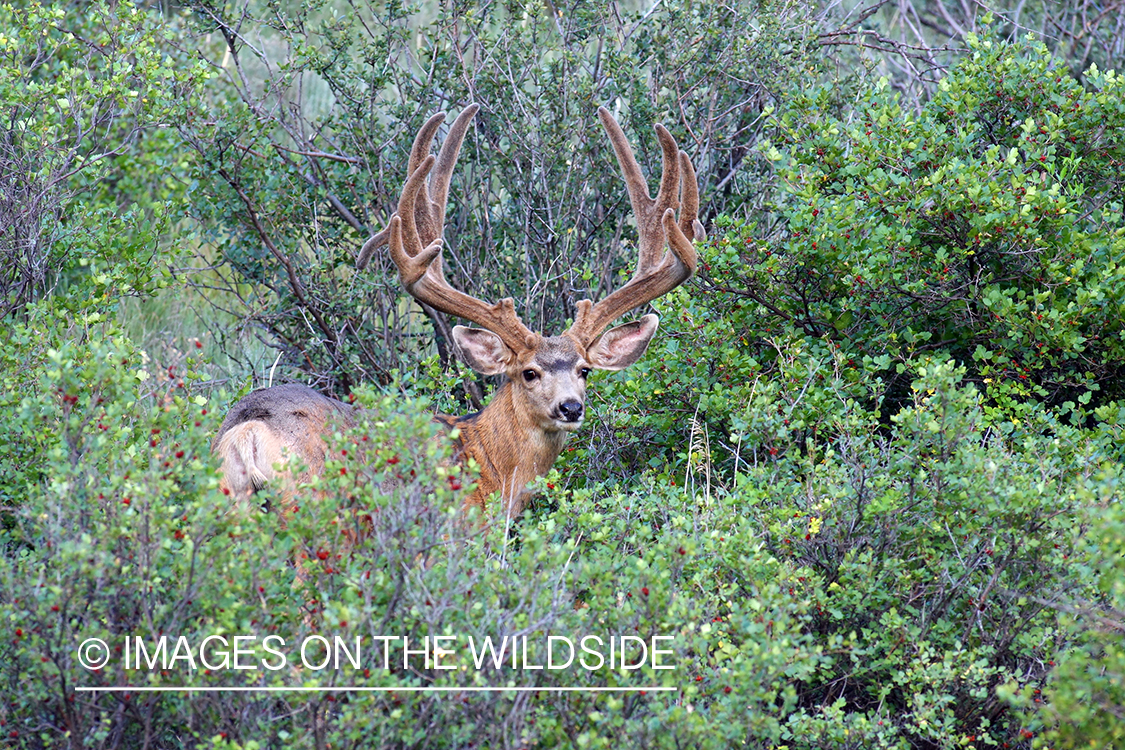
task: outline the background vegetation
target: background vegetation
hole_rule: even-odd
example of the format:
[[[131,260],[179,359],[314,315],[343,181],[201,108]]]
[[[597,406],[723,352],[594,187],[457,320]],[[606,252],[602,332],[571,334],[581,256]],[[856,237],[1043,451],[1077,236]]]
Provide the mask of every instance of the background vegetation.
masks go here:
[[[371,2],[150,4],[63,2],[0,4],[0,328],[1,741],[13,747],[414,747],[1105,748],[1125,745],[1125,509],[1121,508],[1125,105],[1119,68],[1125,51],[1125,16],[1118,2],[1010,2],[993,7],[924,0],[892,3]],[[665,122],[698,168],[709,235],[695,280],[655,303],[662,329],[642,363],[593,384],[591,418],[516,524],[462,525],[456,499],[471,479],[446,466],[429,412],[475,408],[490,390],[450,356],[445,315],[406,302],[385,257],[356,273],[357,247],[389,221],[415,129],[434,111],[456,111],[472,100],[482,104],[455,174],[445,235],[453,283],[485,299],[512,295],[529,326],[555,332],[573,315],[575,299],[602,296],[630,274],[633,234],[622,183],[593,114],[601,103],[615,110],[647,169],[657,169],[652,123]],[[76,649],[87,638],[277,634],[293,644],[308,635],[675,635],[672,671],[355,670],[187,673],[82,669]],[[221,495],[208,442],[229,403],[251,387],[294,379],[371,406],[369,422],[334,438],[342,452],[288,523]],[[192,685],[298,687],[667,685],[674,693],[181,693],[81,691],[77,688]]]

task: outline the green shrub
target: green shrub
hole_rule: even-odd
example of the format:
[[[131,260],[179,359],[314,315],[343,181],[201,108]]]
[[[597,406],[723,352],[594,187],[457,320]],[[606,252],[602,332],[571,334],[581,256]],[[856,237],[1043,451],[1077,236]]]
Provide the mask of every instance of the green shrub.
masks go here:
[[[1,127],[5,135],[0,148],[0,249],[6,262],[0,272],[0,316],[21,315],[29,304],[45,298],[77,310],[100,310],[127,294],[149,293],[167,281],[155,260],[166,247],[160,236],[171,225],[167,202],[176,195],[174,176],[180,165],[165,130],[184,96],[206,78],[203,64],[186,60],[170,46],[174,30],[151,14],[98,2],[55,3],[30,2],[0,5],[0,100],[5,101]]]
[[[1051,715],[1015,712],[1020,703],[1051,706],[1051,665],[1114,658],[1113,642],[1072,630],[1074,618],[1053,602],[1096,600],[1099,579],[1114,597],[1116,577],[1096,574],[1092,561],[1106,541],[1083,542],[1084,513],[1115,493],[1114,473],[1093,470],[1108,456],[1103,443],[1048,417],[1004,430],[990,424],[982,395],[949,362],[920,365],[910,405],[891,416],[889,432],[871,432],[865,418],[743,463],[731,487],[674,488],[653,478],[627,489],[557,488],[557,474],[543,480],[540,507],[513,526],[458,521],[457,499],[472,479],[445,463],[448,449],[423,408],[394,396],[364,396],[370,420],[335,437],[326,473],[299,494],[297,511],[283,518],[222,496],[206,445],[225,397],[185,396],[196,361],[176,373],[144,372],[143,357],[112,329],[84,344],[66,343],[36,366],[39,390],[24,394],[7,427],[7,440],[30,441],[42,456],[19,507],[8,514],[0,579],[0,614],[6,624],[3,721],[24,747],[51,746],[80,735],[86,745],[194,746],[220,740],[301,746],[359,738],[378,746],[541,745],[695,747],[961,747],[969,738],[1024,748],[1044,730],[1063,731]],[[376,647],[360,669],[300,669],[296,658],[281,670],[125,670],[119,659],[98,673],[77,664],[78,645],[92,636],[120,646],[126,637],[162,634],[198,643],[207,635],[276,636],[292,647],[312,635],[371,638],[379,635],[451,636],[460,670],[384,668]],[[530,635],[530,658],[541,663],[546,636],[670,635],[667,670],[580,669],[543,671],[473,666],[466,639]],[[441,686],[451,693],[90,693],[77,687],[169,687],[181,685],[303,688]],[[671,694],[540,693],[533,696],[462,692],[462,688],[502,685],[548,687],[660,686],[678,688]],[[758,402],[755,413],[775,414],[777,391]],[[257,649],[252,664],[275,658]]]
[[[732,267],[725,261],[715,279],[770,324],[833,339],[854,359],[867,356],[906,364],[919,353],[942,350],[970,368],[970,376],[1003,411],[1016,411],[1028,398],[1071,409],[1100,391],[1099,402],[1120,396],[1115,373],[1121,361],[1122,275],[1121,164],[1125,156],[1125,101],[1119,77],[1091,69],[1085,89],[1036,44],[1008,45],[970,39],[974,53],[941,81],[937,94],[918,113],[905,109],[885,87],[868,88],[848,121],[819,114],[823,91],[797,101],[780,119],[777,146],[764,149],[777,164],[790,195],[779,207],[786,230],[762,242],[751,228],[726,236],[726,243],[743,265]]]
[[[497,522],[486,528],[458,520],[457,498],[471,480],[443,463],[449,450],[423,408],[396,397],[368,397],[370,421],[333,438],[333,459],[285,519],[221,495],[206,440],[218,425],[214,399],[185,395],[197,362],[189,359],[180,373],[146,372],[141,354],[108,328],[86,342],[51,348],[36,369],[38,390],[24,393],[6,428],[6,438],[32,445],[42,457],[18,507],[9,512],[0,577],[0,613],[7,633],[2,648],[6,700],[0,712],[7,733],[24,747],[53,746],[80,738],[83,746],[195,746],[219,739],[313,746],[362,736],[379,746],[527,743],[617,746],[635,736],[650,744],[723,747],[735,737],[779,736],[786,712],[795,705],[794,680],[811,672],[822,657],[800,628],[805,605],[786,595],[780,563],[761,549],[754,526],[717,504],[701,517],[691,496],[676,492],[638,499],[638,510],[621,509],[622,498],[553,492],[559,508],[511,529]],[[207,635],[277,637],[292,645],[316,633],[345,637],[454,635],[461,664],[471,665],[465,639],[530,635],[532,659],[541,661],[545,636],[668,636],[667,670],[574,669],[565,671],[387,669],[369,659],[361,669],[189,670],[183,660],[165,669],[126,669],[119,651],[102,671],[86,671],[77,661],[79,646],[91,637],[128,649],[127,636],[143,636],[152,648],[160,634],[198,645]],[[351,687],[409,686],[474,687],[486,685],[597,687],[632,684],[678,688],[672,695],[556,693],[535,698],[491,693],[210,693],[88,692],[95,688],[188,686]],[[250,664],[274,660],[259,648]]]
[[[832,91],[818,88],[794,97],[777,119],[776,145],[763,145],[762,154],[775,163],[781,181],[772,215],[752,223],[718,218],[712,239],[700,247],[702,269],[693,283],[655,303],[663,314],[660,335],[649,354],[627,377],[598,387],[606,405],[605,445],[593,450],[618,457],[594,478],[644,469],[687,471],[690,455],[707,455],[717,478],[729,482],[740,462],[828,433],[859,420],[875,428],[912,400],[909,387],[925,357],[952,358],[984,395],[989,421],[1034,419],[1035,404],[1047,405],[1072,422],[1108,420],[1117,413],[1122,363],[1125,225],[1122,221],[1121,165],[1125,157],[1125,107],[1120,76],[1091,70],[1084,89],[1037,45],[974,42],[974,53],[942,79],[938,94],[918,111],[905,107],[883,83],[866,88],[847,117],[832,115]]]
[[[791,459],[796,475],[787,486],[773,480],[771,498],[791,496],[771,509],[770,541],[807,570],[819,606],[811,629],[827,634],[853,634],[849,650],[836,658],[820,686],[811,686],[819,704],[837,698],[851,712],[874,713],[910,740],[910,746],[956,747],[964,737],[1017,746],[1041,725],[1011,711],[997,686],[1008,684],[1029,694],[1044,690],[1053,660],[1070,649],[1069,616],[1053,608],[1054,603],[1093,593],[1093,582],[1080,544],[1085,495],[1102,484],[1084,467],[1108,460],[1103,447],[1047,416],[1033,424],[1001,431],[990,425],[977,389],[960,385],[962,373],[948,364],[932,363],[919,368],[920,379],[912,385],[913,404],[892,416],[893,431],[889,439],[851,431],[819,444],[808,441],[808,455]]]
[[[1125,725],[1122,721],[1121,707],[1125,704],[1125,652],[1121,649],[1125,632],[1125,513],[1121,507],[1120,464],[1101,467],[1097,482],[1083,493],[1085,509],[1083,521],[1090,528],[1084,540],[1091,574],[1098,583],[1099,590],[1084,597],[1074,596],[1054,604],[1073,616],[1078,645],[1060,660],[1046,700],[1036,701],[1025,694],[1017,697],[1019,704],[1032,711],[1037,710],[1050,728],[1048,735],[1054,747],[1078,748],[1091,747],[1118,747],[1125,741]]]

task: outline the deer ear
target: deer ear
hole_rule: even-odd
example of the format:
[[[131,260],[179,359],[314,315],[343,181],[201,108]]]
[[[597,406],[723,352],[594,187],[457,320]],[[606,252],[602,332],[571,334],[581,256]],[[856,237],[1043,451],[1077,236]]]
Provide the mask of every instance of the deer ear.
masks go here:
[[[644,353],[657,328],[658,316],[649,313],[637,321],[618,326],[603,333],[587,350],[587,358],[593,367],[598,369],[614,371],[623,369],[635,363]]]
[[[453,338],[466,363],[477,372],[486,375],[494,375],[506,372],[508,365],[514,360],[515,356],[511,349],[506,346],[498,336],[488,330],[471,328],[458,325],[453,328]]]

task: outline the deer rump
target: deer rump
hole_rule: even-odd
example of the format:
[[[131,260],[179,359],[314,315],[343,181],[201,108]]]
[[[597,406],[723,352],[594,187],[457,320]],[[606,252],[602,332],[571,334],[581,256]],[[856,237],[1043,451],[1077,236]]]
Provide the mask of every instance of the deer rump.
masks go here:
[[[237,403],[227,415],[212,443],[212,452],[221,458],[223,463],[222,488],[239,499],[245,499],[262,489],[273,479],[281,476],[289,492],[298,483],[306,482],[323,471],[327,449],[324,438],[327,425],[333,421],[343,427],[352,427],[355,422],[355,408],[338,400],[327,397],[307,386],[298,384],[285,384],[251,392]],[[295,456],[303,462],[305,470],[299,477],[293,477],[287,467]]]

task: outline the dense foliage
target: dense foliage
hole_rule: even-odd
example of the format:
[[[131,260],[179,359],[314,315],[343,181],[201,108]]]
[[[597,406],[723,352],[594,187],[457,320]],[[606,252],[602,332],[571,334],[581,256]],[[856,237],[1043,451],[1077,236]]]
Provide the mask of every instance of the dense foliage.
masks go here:
[[[896,42],[888,9],[700,4],[548,4],[445,3],[420,13],[396,3],[223,6],[196,2],[177,15],[123,4],[0,6],[5,129],[0,209],[20,218],[5,228],[4,325],[0,330],[0,741],[12,747],[706,747],[903,749],[1117,747],[1125,743],[1125,508],[1121,507],[1123,207],[1125,104],[1121,79],[1103,65],[1119,38],[1095,23],[1078,55],[1070,5],[1027,2],[993,25],[934,3],[904,3],[929,27],[960,27],[957,50],[929,37]],[[583,295],[599,296],[628,273],[631,234],[622,187],[592,114],[597,103],[615,105],[646,167],[655,168],[650,123],[664,119],[699,166],[710,231],[696,279],[655,303],[662,326],[642,363],[591,383],[591,417],[520,520],[462,518],[457,504],[473,477],[450,463],[429,411],[466,399],[440,336],[451,321],[412,313],[384,259],[361,275],[350,270],[355,248],[393,209],[412,131],[432,109],[454,109],[472,98],[483,106],[458,169],[449,217],[453,282],[485,297],[516,296],[529,324],[560,326]],[[302,375],[367,407],[360,425],[330,436],[332,460],[284,516],[270,491],[248,500],[222,494],[209,444],[226,407],[273,363],[278,379]],[[527,638],[516,664],[543,665],[551,640],[629,636],[621,661],[528,670],[478,659],[482,639]],[[200,322],[164,321],[158,348],[124,334],[138,308],[125,298],[162,294],[199,310]],[[1057,30],[1050,48],[1000,32],[1038,23]],[[334,638],[363,660],[317,667]],[[92,637],[111,647],[105,668],[82,667]],[[440,669],[435,636],[447,637],[456,670]],[[197,251],[197,269],[175,269],[185,244]],[[278,353],[245,346],[248,328]],[[651,688],[633,692],[553,691],[573,688]],[[179,687],[273,689],[185,693]]]
[[[163,131],[175,117],[183,94],[194,89],[206,70],[200,61],[173,60],[169,34],[160,21],[146,13],[126,12],[105,3],[84,4],[81,13],[68,15],[65,5],[33,2],[0,5],[0,134],[0,252],[5,262],[0,274],[0,315],[18,315],[27,305],[54,292],[56,303],[82,307],[137,292],[152,293],[161,278],[152,260],[159,251],[157,236],[170,225],[164,202],[172,188],[165,183],[167,137]]]
[[[831,115],[832,91],[821,87],[795,97],[778,121],[776,140],[761,144],[762,155],[775,163],[783,184],[768,213],[756,222],[718,218],[713,240],[702,247],[702,269],[692,295],[673,295],[657,305],[666,310],[664,336],[628,386],[603,392],[628,403],[622,410],[650,429],[627,434],[644,441],[647,460],[657,463],[647,443],[664,442],[668,461],[690,433],[705,426],[724,447],[714,460],[735,469],[742,437],[795,434],[799,447],[809,435],[832,435],[840,415],[830,395],[847,394],[883,424],[909,400],[918,360],[952,359],[987,398],[984,405],[994,420],[1032,418],[1041,405],[1075,424],[1115,425],[1122,391],[1125,230],[1121,177],[1125,156],[1125,93],[1120,76],[1092,70],[1085,88],[1056,68],[1041,46],[1012,46],[973,41],[973,55],[942,80],[937,95],[915,113],[879,81],[862,94],[846,120]],[[763,389],[780,388],[788,402],[776,421],[756,403]],[[663,415],[657,422],[641,415],[659,405]]]

